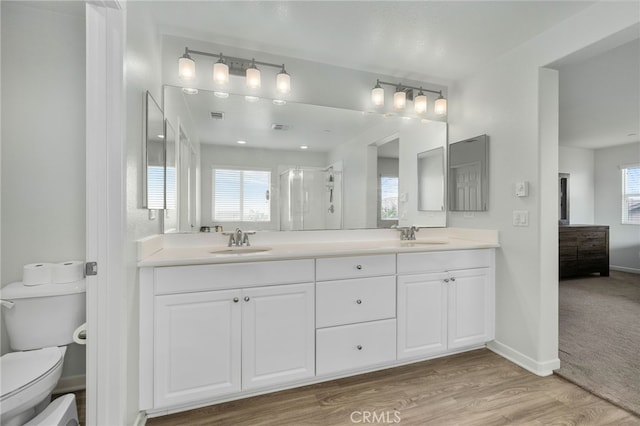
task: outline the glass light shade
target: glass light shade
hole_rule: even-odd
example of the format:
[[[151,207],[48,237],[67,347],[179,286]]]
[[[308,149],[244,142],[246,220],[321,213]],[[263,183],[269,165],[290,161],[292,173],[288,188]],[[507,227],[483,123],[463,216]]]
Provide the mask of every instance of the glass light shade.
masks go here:
[[[414,111],[419,114],[424,113],[427,111],[427,96],[420,92],[414,99]]]
[[[215,83],[220,84],[225,84],[229,82],[229,69],[228,65],[223,62],[219,61],[214,64],[213,69],[213,79]]]
[[[291,89],[290,75],[283,70],[283,71],[277,74],[276,81],[276,87],[278,92],[282,94],[286,94],[290,93]]]
[[[393,105],[394,109],[399,110],[401,110],[405,108],[406,104],[406,92],[402,91],[403,90],[399,90],[394,93],[393,100]]]
[[[435,101],[435,105],[434,109],[435,113],[439,115],[443,115],[447,113],[447,100],[441,96]]]
[[[376,106],[383,106],[384,104],[384,89],[378,85],[372,89],[371,95],[372,103]]]
[[[255,67],[250,67],[246,69],[246,84],[248,88],[253,89],[259,89],[261,86],[261,78],[259,69]]]
[[[184,81],[192,81],[195,77],[195,62],[187,55],[186,55],[179,58],[179,78]]]

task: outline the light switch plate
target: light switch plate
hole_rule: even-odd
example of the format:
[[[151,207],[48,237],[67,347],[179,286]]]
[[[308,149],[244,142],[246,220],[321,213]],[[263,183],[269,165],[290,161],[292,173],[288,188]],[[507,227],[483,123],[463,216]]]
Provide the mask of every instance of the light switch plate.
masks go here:
[[[529,184],[526,180],[521,182],[517,182],[515,185],[515,195],[518,197],[527,197],[529,192]]]
[[[526,227],[530,226],[529,225],[529,212],[526,210],[514,210],[513,213],[513,226]]]

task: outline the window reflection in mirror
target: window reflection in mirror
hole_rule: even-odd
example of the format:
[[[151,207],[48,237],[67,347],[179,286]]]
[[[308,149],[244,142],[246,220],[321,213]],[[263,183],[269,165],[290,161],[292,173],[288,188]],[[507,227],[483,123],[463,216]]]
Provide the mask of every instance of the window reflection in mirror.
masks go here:
[[[394,138],[393,140],[377,146],[377,162],[378,184],[378,228],[388,228],[398,224],[399,214],[399,138]]]
[[[421,211],[444,211],[444,184],[444,147],[439,147],[418,154],[417,158],[418,164],[418,209]]]
[[[160,210],[165,208],[165,141],[163,113],[161,109],[148,91],[145,104],[146,108],[145,144],[146,178],[144,181],[146,185],[143,205],[149,209],[156,209]]]
[[[449,172],[448,176],[449,194],[449,207],[451,211],[488,211],[488,182],[489,140],[487,135],[482,135],[453,143],[449,145]]]

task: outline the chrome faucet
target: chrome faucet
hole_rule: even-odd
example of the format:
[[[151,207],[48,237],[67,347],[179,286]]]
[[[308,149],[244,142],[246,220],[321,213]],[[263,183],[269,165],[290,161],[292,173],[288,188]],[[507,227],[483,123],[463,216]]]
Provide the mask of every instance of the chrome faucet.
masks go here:
[[[244,232],[240,228],[236,228],[234,232],[224,232],[223,235],[229,236],[228,247],[232,247],[237,246],[237,247],[246,246],[250,246],[249,235],[254,235],[255,231]]]
[[[416,234],[414,233],[419,232],[419,228],[415,226],[412,225],[411,227],[398,227],[397,230],[400,231],[400,239],[404,241],[409,240],[416,240]]]

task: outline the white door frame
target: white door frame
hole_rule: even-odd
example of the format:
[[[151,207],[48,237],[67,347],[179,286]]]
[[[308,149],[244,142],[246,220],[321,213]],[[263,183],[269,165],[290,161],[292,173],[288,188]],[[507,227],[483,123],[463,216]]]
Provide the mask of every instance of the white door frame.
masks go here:
[[[125,15],[122,5],[118,0],[86,1],[86,258],[88,262],[98,262],[98,275],[87,277],[87,326],[86,425],[113,425],[126,423],[126,357],[124,285],[124,249],[126,238],[126,198],[124,104],[124,76],[123,72]]]

